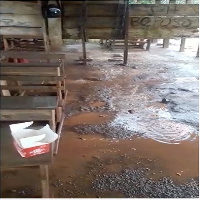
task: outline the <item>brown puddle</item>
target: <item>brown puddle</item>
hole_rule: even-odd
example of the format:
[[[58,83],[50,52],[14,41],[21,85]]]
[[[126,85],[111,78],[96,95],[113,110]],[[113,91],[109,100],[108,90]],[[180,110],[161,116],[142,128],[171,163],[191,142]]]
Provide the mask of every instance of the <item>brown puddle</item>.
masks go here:
[[[75,115],[66,120],[65,123],[66,125],[70,126],[82,124],[100,124],[105,123],[111,120],[113,118],[107,114],[109,113],[101,113],[89,112],[85,112],[87,113],[83,113],[76,115]]]

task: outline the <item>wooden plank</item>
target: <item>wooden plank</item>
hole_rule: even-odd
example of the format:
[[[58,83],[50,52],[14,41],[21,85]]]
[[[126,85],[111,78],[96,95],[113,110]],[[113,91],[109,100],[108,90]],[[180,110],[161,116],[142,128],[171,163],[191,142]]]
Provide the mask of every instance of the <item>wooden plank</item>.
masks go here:
[[[130,28],[141,28],[158,27],[167,29],[178,28],[190,29],[194,29],[199,27],[199,17],[164,17],[146,16],[142,17],[138,16],[136,17],[130,17],[129,24]],[[104,28],[115,28],[115,24],[116,18],[114,17],[89,17],[87,21],[86,28],[99,28],[97,29]],[[80,27],[80,21],[78,17],[72,17],[68,18],[64,18],[64,22],[63,27],[65,29],[69,29],[76,28]]]
[[[129,39],[142,38],[156,38],[154,39],[161,38],[172,38],[179,37],[198,38],[198,30],[196,29],[188,29],[182,28],[170,29],[166,29],[158,27],[157,28],[151,27],[153,28],[133,28],[129,29]],[[107,28],[105,29],[87,29],[87,35],[89,39],[109,39],[107,38],[114,39],[122,39],[122,36],[118,38],[114,38],[114,33],[115,29]],[[66,39],[80,39],[80,33],[79,29],[63,29],[63,38]]]
[[[23,85],[21,86],[17,86],[3,85],[2,87],[1,85],[1,90],[11,90],[15,91],[24,90],[37,90],[37,92],[57,92],[58,90],[62,90],[65,88],[62,86],[41,86],[43,85],[35,86],[27,86]]]
[[[4,96],[11,96],[10,91],[6,90],[1,90],[1,95]],[[7,81],[5,80],[1,80],[0,82],[0,86],[5,85],[7,85]]]
[[[6,26],[10,26],[27,27],[42,27],[42,21],[43,19],[41,15],[27,15],[11,14],[0,14],[0,27]]]
[[[1,51],[1,56],[16,58],[20,58],[40,60],[45,60],[49,59],[54,60],[59,59],[57,60],[65,59],[65,54],[53,53],[48,53],[36,52],[32,51],[34,52],[19,51],[21,52],[16,51],[12,51],[13,50],[9,51]]]
[[[47,120],[48,122],[51,118],[51,110],[42,110],[42,113],[41,110],[32,109],[28,110],[20,110],[14,109],[10,110],[6,109],[1,109],[1,111],[0,116],[2,121],[33,121],[31,120],[42,121]]]
[[[9,35],[11,37],[16,37],[16,39],[19,35],[21,38],[24,38],[24,36],[35,37],[42,37],[42,29],[40,28],[32,28],[16,27],[1,27],[0,30],[0,35]]]
[[[61,18],[48,18],[48,34],[50,42],[50,48],[54,48],[61,47],[63,43],[62,38],[62,31],[61,22]]]
[[[89,17],[88,16],[87,21],[86,27],[89,28],[115,28],[115,22],[116,18],[114,17]],[[80,27],[81,23],[80,25],[80,18],[76,17],[65,17],[63,21],[63,27],[66,28],[76,28]]]
[[[111,38],[109,39],[114,39],[114,33],[115,29],[107,28],[105,29],[87,29],[87,37],[90,39],[106,39]],[[63,38],[66,39],[80,39],[80,30],[77,28],[73,28],[75,29],[63,29]]]
[[[1,165],[1,169],[7,169],[13,167],[31,166],[35,166],[43,164],[51,164],[53,159],[53,157],[52,152],[53,154],[52,148],[49,149],[51,150],[47,153],[39,155],[26,159],[20,156],[20,155],[15,148],[13,144],[13,140],[9,126],[9,124],[14,123],[12,122],[9,123],[3,122],[1,124],[1,135],[0,133],[1,141],[0,146],[1,154],[0,159]],[[36,130],[41,128],[47,123],[42,123],[41,126],[33,126],[30,128],[36,129]]]
[[[0,1],[0,13],[6,14],[20,14],[35,15],[39,15],[41,14],[41,10],[38,4],[36,3],[27,2],[13,1]]]
[[[198,16],[199,14],[199,7],[198,5],[182,4],[143,4],[139,4],[137,5],[130,5],[130,16]]]
[[[36,76],[36,75],[40,76],[44,75],[45,76],[60,76],[59,72],[59,68],[47,67],[42,67],[38,70],[37,71],[35,67],[28,67],[30,68],[22,67],[5,67],[1,68],[1,75],[31,75]]]
[[[0,75],[0,80],[15,81],[63,81],[64,79],[64,77],[62,76],[35,76],[31,75],[27,76],[27,75],[25,76],[21,75],[23,76],[17,75],[16,76],[10,75],[12,76],[6,75]]]
[[[1,104],[1,109],[5,109],[9,110],[16,109],[52,109],[56,109],[56,108],[58,104],[58,98],[55,96],[36,96],[38,97],[32,96],[11,96],[7,97],[1,97],[1,101],[0,106]]]
[[[151,29],[140,29],[132,30],[134,29],[129,29],[129,39],[140,38],[175,38],[181,37],[194,38],[198,38],[198,30],[189,30],[181,28],[179,29],[167,29],[157,28],[153,28]]]
[[[41,178],[42,192],[42,198],[50,198],[49,189],[49,169],[48,165],[40,165],[40,174]]]
[[[104,5],[88,5],[88,16],[102,16],[106,17],[107,16],[111,16],[116,17],[117,5],[118,4],[110,6]],[[71,16],[69,17],[75,16],[79,17],[81,10],[81,5],[64,5],[64,16]]]
[[[198,5],[186,4],[134,4],[136,5],[130,4],[130,16],[198,16],[199,14],[199,7]],[[109,17],[116,17],[117,7],[118,4],[114,4],[112,5],[88,5],[88,17],[94,17],[98,16],[105,17],[111,16]],[[64,5],[64,16],[72,17],[73,16],[78,16],[81,10],[81,6],[79,5]]]
[[[12,33],[11,33],[7,35],[4,35],[4,38],[8,38],[11,39],[15,38],[22,39],[20,38],[27,39],[34,39],[32,38],[37,39],[43,39],[43,36],[42,35],[36,36],[32,37],[34,36],[24,35],[16,35]]]
[[[2,68],[13,67],[17,68],[20,67],[27,67],[25,68],[36,67],[34,68],[47,67],[56,68],[61,67],[61,62],[42,62],[44,63],[40,62],[33,62],[29,63],[2,63],[1,66]],[[23,58],[25,57],[20,57]],[[18,58],[20,58],[19,56]]]
[[[131,28],[151,28],[174,29],[178,28],[187,29],[197,29],[199,26],[199,17],[156,17],[146,16],[144,17],[131,17],[130,20],[130,24]]]

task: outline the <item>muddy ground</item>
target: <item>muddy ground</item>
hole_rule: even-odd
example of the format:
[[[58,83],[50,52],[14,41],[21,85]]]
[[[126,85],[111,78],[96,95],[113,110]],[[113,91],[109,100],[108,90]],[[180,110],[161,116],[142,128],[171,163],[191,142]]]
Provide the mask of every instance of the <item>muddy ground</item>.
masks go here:
[[[179,41],[174,40],[169,49],[164,49],[158,44],[152,45],[150,52],[135,49],[130,50],[128,66],[122,66],[122,50],[109,51],[96,44],[87,44],[88,56],[93,59],[86,67],[76,60],[81,56],[80,44],[63,47],[63,52],[67,52],[66,59],[67,88],[69,92],[65,112],[67,116],[64,126],[58,154],[50,168],[51,197],[60,198],[91,197],[96,198],[155,197],[198,197],[199,191],[199,172],[198,147],[199,143],[198,136],[198,84],[199,80],[198,69],[198,57],[196,59],[197,41],[187,40],[187,50],[182,53],[178,52]],[[41,197],[41,192],[38,169],[34,168],[7,171],[2,173],[1,197]]]

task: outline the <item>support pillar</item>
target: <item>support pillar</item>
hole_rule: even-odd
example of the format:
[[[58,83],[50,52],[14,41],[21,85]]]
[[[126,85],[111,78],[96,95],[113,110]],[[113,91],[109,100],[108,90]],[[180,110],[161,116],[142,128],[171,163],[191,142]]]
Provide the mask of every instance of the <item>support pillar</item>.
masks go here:
[[[122,64],[127,65],[128,57],[128,42],[129,34],[128,36],[129,28],[129,2],[130,1],[126,0],[125,4],[126,3],[125,7],[126,5],[126,9],[125,24],[125,33],[124,48],[124,63]]]
[[[50,44],[50,49],[56,49],[62,47],[63,43],[62,38],[62,30],[61,21],[61,17],[57,18],[50,18],[46,19],[48,20],[48,33],[49,39],[48,37]],[[55,1],[49,1],[49,2],[48,4],[54,3],[52,4],[57,4],[57,2]]]
[[[169,48],[169,39],[164,39],[163,42],[163,48]]]
[[[183,52],[184,52],[185,46],[186,38],[181,38],[180,50],[178,51]]]
[[[148,38],[147,43],[146,51],[150,51],[151,40],[149,39]]]
[[[198,48],[197,52],[196,57],[199,57],[199,45]]]

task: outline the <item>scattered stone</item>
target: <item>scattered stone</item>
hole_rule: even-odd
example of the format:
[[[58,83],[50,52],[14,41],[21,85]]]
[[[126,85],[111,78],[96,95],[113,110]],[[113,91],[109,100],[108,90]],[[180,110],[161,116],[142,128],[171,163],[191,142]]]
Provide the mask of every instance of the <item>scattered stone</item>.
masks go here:
[[[138,149],[135,148],[130,148],[135,151],[136,150]]]
[[[84,80],[95,81],[101,81],[101,79],[100,78],[92,77],[87,77],[89,78],[84,78]]]
[[[107,116],[105,115],[99,115],[99,117],[101,117],[105,118]]]
[[[134,113],[134,110],[128,110],[129,113],[132,114]]]
[[[100,157],[98,156],[94,156],[91,158],[100,159]]]
[[[112,58],[107,60],[110,62],[114,62],[123,61],[123,59],[114,59]]]
[[[136,169],[138,170],[126,169],[120,173],[114,174],[104,174],[98,177],[93,183],[93,188],[98,192],[105,192],[107,191],[120,192],[128,198],[139,198],[137,197],[144,198],[197,198],[199,195],[199,184],[198,180],[192,180],[183,184],[177,184],[170,178],[164,177],[159,180],[154,180],[147,177],[147,169]]]
[[[77,139],[85,140],[87,139],[80,137]]]
[[[170,102],[165,98],[163,98],[161,102],[162,103],[166,104]]]
[[[176,175],[181,176],[181,173],[176,173]]]
[[[121,54],[113,54],[113,57],[123,57],[123,55]]]

